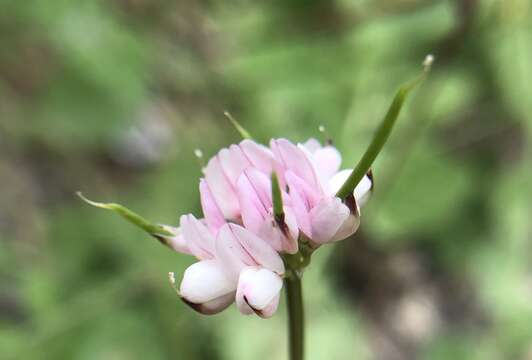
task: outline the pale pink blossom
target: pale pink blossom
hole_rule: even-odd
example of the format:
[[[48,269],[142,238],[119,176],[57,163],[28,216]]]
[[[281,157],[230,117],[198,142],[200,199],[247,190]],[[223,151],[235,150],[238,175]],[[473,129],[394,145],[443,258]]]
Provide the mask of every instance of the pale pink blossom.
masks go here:
[[[271,151],[267,148],[250,140],[245,140],[237,145],[231,145],[229,148],[220,150],[208,163],[204,169],[205,181],[205,185],[211,193],[215,203],[225,219],[230,220],[238,220],[240,217],[240,209],[236,192],[236,183],[239,177],[244,170],[249,167],[253,167],[263,172],[268,174],[272,171],[273,157]]]
[[[289,191],[291,203],[299,228],[314,246],[344,239],[352,234],[357,230],[360,223],[360,208],[372,188],[371,179],[367,175],[356,188],[351,196],[344,201],[334,196],[352,171],[349,169],[338,172],[341,162],[341,154],[331,145],[321,146],[316,140],[312,139],[303,144],[296,145],[285,139],[273,139],[270,144],[275,157],[275,169]]]
[[[248,168],[240,175],[237,185],[237,192],[242,214],[242,221],[245,227],[270,243],[274,249],[280,252],[291,253],[296,253],[298,250],[298,241],[299,231],[295,216],[292,210],[289,206],[283,206],[284,216],[282,219],[276,219],[273,212],[271,184],[270,178],[256,169],[252,168]],[[284,204],[290,203],[288,195],[283,192]]]
[[[261,275],[267,272],[271,273],[269,277],[258,278],[254,283],[254,290],[262,293],[270,291],[271,277],[276,276],[282,284],[281,278],[285,271],[284,264],[278,252],[273,249],[268,243],[240,225],[229,223],[224,224],[219,230],[216,235],[191,214],[181,216],[180,226],[180,235],[187,246],[186,250],[200,260],[186,270],[178,290],[179,294],[184,301],[196,310],[205,314],[213,314],[223,310],[235,301],[235,296],[242,270],[252,267],[261,271]],[[263,307],[254,308],[254,304],[262,304],[262,302],[254,302],[255,296],[251,293],[248,298],[251,302],[245,309],[239,305],[241,312],[247,313],[251,310],[265,317],[273,314],[266,311],[262,314]],[[278,299],[279,287],[270,300]],[[274,304],[266,304],[272,308]]]
[[[360,222],[360,207],[367,199],[372,186],[371,177],[365,177],[354,191],[352,196],[345,200],[337,198],[335,194],[350,174],[350,169],[339,171],[342,156],[332,145],[322,146],[317,140],[311,139],[304,144],[296,145],[285,139],[273,139],[269,148],[248,140],[221,150],[211,159],[203,170],[205,177],[200,180],[199,189],[204,219],[196,219],[191,213],[180,218],[180,228],[164,227],[174,235],[165,238],[165,242],[176,251],[193,255],[199,260],[185,271],[177,291],[184,301],[196,310],[205,314],[214,314],[223,310],[236,301],[237,308],[244,314],[256,314],[265,318],[274,315],[278,305],[286,269],[281,254],[293,254],[299,252],[299,239],[307,239],[314,248],[322,244],[346,238],[356,231]],[[273,208],[271,175],[274,170],[280,181],[283,213],[276,215]]]

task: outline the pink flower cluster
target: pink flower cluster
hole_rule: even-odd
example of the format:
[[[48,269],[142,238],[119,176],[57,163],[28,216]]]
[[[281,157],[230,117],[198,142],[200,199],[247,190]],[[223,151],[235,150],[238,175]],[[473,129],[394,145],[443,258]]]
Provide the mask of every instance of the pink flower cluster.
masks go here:
[[[365,176],[355,189],[353,195],[344,201],[334,196],[352,171],[351,169],[340,171],[341,154],[331,145],[322,146],[315,138],[297,146],[285,139],[272,139],[269,148],[248,140],[221,150],[211,159],[203,170],[204,176],[200,181],[199,188],[204,219],[197,219],[191,213],[180,217],[180,228],[164,227],[175,235],[166,240],[175,251],[195,256],[199,261],[190,266],[185,272],[178,291],[184,301],[199,312],[206,314],[214,314],[223,310],[235,301],[239,310],[244,314],[255,314],[267,318],[274,314],[278,306],[285,270],[282,254],[293,254],[298,252],[299,241],[304,241],[314,248],[326,243],[344,239],[356,231],[360,222],[360,207],[365,203],[372,187],[371,176]],[[281,218],[275,216],[273,208],[271,175],[274,171],[277,175],[281,189],[284,214]]]

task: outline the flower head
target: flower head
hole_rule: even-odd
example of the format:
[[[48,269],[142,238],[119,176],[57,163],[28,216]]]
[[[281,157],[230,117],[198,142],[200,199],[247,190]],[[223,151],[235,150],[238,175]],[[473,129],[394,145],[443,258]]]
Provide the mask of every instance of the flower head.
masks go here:
[[[205,314],[213,314],[223,310],[235,301],[239,310],[244,314],[256,314],[262,317],[270,317],[276,312],[284,278],[286,274],[282,256],[298,253],[302,242],[314,249],[323,244],[347,238],[356,231],[360,223],[360,207],[365,203],[372,188],[372,176],[366,176],[347,199],[336,198],[336,193],[350,173],[349,169],[340,171],[341,155],[332,145],[323,146],[315,139],[296,145],[285,139],[271,139],[269,148],[248,139],[221,150],[209,160],[203,171],[204,177],[198,183],[204,219],[197,219],[191,214],[181,216],[180,228],[164,227],[172,233],[167,242],[176,251],[193,255],[199,260],[185,271],[182,281],[176,290],[183,300],[196,310]],[[276,213],[274,203],[274,186],[280,186],[281,213]],[[279,178],[278,184],[272,182],[272,172]]]

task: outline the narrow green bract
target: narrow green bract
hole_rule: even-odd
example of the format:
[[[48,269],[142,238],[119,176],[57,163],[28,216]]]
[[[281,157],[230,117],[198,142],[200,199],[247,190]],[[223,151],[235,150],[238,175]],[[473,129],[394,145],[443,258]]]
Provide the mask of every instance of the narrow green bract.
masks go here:
[[[82,200],[91,205],[100,208],[110,210],[115,212],[127,220],[131,223],[139,227],[147,232],[151,235],[156,236],[172,236],[172,234],[161,226],[150,222],[138,214],[119,204],[113,203],[103,203],[92,201],[83,196],[82,192],[77,192],[77,194]]]
[[[284,215],[283,205],[282,200],[282,196],[278,178],[275,172],[273,172],[271,176],[272,198],[274,213],[275,216],[278,220],[278,218],[282,218]]]
[[[337,193],[336,196],[342,199],[346,199],[352,193],[356,186],[362,179],[369,169],[387,141],[399,115],[403,105],[410,91],[423,82],[430,68],[433,59],[429,54],[424,63],[424,69],[421,75],[412,81],[401,86],[398,90],[383,120],[379,126],[369,146],[349,177]]]
[[[244,139],[250,139],[252,140],[253,138],[249,132],[234,118],[233,117],[229,112],[225,111],[224,114],[230,121],[235,128]]]

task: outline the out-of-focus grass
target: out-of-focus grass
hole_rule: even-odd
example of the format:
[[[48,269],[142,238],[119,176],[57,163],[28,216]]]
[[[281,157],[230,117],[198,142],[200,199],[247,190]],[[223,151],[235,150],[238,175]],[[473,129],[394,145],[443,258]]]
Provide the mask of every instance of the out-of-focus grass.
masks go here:
[[[200,215],[197,182],[202,170],[192,150],[200,147],[207,156],[239,137],[221,113],[227,109],[261,141],[277,135],[300,141],[310,137],[331,137],[344,154],[344,167],[355,165],[398,85],[417,73],[425,53],[433,52],[437,58],[432,75],[407,106],[387,147],[375,165],[376,190],[374,199],[364,211],[361,235],[318,253],[306,278],[309,359],[389,358],[466,359],[528,358],[532,348],[532,279],[530,271],[532,182],[530,140],[532,133],[532,58],[531,7],[526,0],[503,1],[315,1],[207,3],[142,0],[3,2],[0,13],[0,251],[0,353],[7,358],[216,359],[285,358],[286,339],[284,306],[272,321],[240,316],[234,308],[211,319],[194,314],[179,301],[165,279],[168,271],[182,272],[194,259],[174,254],[112,214],[85,206],[73,196],[78,189],[97,200],[121,202],[157,222],[177,224],[179,215],[191,211]],[[359,289],[395,287],[384,269],[406,253],[420,268],[406,278],[407,290],[386,297]],[[367,241],[379,262],[369,273],[340,273],[334,262],[359,262],[349,246]],[[458,303],[446,288],[467,289]],[[333,277],[347,278],[353,286],[334,286]],[[399,276],[413,264],[408,262],[391,272]],[[316,129],[323,124],[327,129],[325,136]]]

